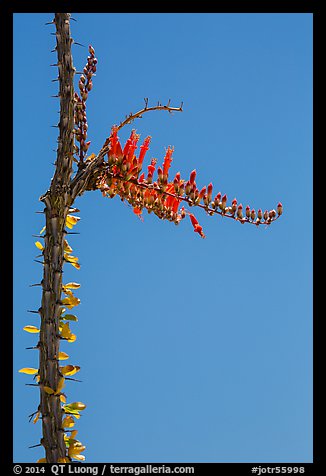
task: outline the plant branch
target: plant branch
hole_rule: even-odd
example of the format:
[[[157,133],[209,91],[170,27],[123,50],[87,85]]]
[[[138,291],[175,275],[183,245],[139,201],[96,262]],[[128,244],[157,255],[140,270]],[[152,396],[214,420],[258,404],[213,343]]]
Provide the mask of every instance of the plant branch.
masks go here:
[[[230,218],[241,223],[249,223],[257,226],[262,225],[269,225],[278,219],[279,215],[274,218],[262,221],[253,221],[246,217],[241,218],[241,219],[236,216],[235,213],[231,213],[220,211],[214,208],[195,202],[186,196],[177,195],[177,194],[166,191],[159,187],[153,184],[149,184],[142,182],[140,182],[136,179],[130,179],[126,180],[125,178],[116,175],[111,172],[107,171],[106,174],[111,177],[125,183],[131,183],[141,188],[153,190],[163,195],[172,197],[181,201],[185,202],[190,206],[195,206],[204,209],[207,213],[211,215],[215,214],[219,215],[223,217]]]
[[[121,122],[117,128],[119,130],[126,125],[131,123],[137,118],[141,118],[142,116],[145,112],[162,110],[167,111],[170,113],[175,112],[182,112],[183,110],[183,103],[181,103],[180,107],[170,107],[170,99],[167,104],[168,105],[163,105],[159,103],[157,106],[149,107],[148,106],[148,98],[145,98],[145,107],[139,111],[135,113],[131,113],[127,116],[125,120]]]

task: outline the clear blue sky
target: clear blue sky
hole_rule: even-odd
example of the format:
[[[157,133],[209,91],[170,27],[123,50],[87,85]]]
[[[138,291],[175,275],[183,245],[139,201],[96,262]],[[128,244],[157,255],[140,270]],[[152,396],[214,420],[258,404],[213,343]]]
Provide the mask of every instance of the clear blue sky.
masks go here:
[[[312,462],[312,14],[191,14],[73,14],[72,35],[77,42],[94,45],[99,65],[87,106],[91,152],[97,152],[109,134],[111,126],[142,107],[144,97],[149,97],[149,105],[170,100],[175,107],[184,101],[184,112],[171,115],[163,112],[149,113],[132,125],[142,137],[153,136],[146,163],[152,156],[162,161],[167,145],[175,146],[171,175],[180,170],[184,179],[196,167],[199,188],[212,180],[214,189],[255,208],[272,209],[282,200],[285,215],[269,228],[244,225],[197,211],[196,215],[207,237],[204,241],[194,232],[188,219],[177,227],[145,212],[142,223],[120,199],[105,200],[99,192],[89,192],[77,200],[81,219],[69,241],[82,266],[80,272],[66,264],[63,282],[78,281],[82,287],[75,293],[82,301],[75,310],[80,322],[70,324],[78,339],[74,344],[63,343],[61,348],[71,356],[69,363],[81,365],[80,382],[66,384],[67,401],[82,401],[88,405],[77,425],[79,439],[86,445],[86,462]],[[59,100],[49,97],[57,92],[55,61],[53,27],[44,25],[53,18],[51,14],[14,14],[14,461],[33,462],[44,455],[43,448],[27,449],[41,438],[41,423],[28,423],[28,415],[37,409],[39,390],[24,385],[33,379],[17,372],[22,367],[38,367],[38,352],[24,349],[37,343],[37,336],[22,331],[24,324],[39,325],[38,316],[25,312],[40,307],[41,290],[28,284],[40,282],[43,268],[33,260],[38,253],[32,236],[43,228],[42,204],[37,200],[48,188],[54,169],[57,130],[50,127],[58,122]],[[73,58],[77,70],[82,70],[88,53],[86,48],[73,46]],[[131,125],[120,131],[123,143],[131,131]]]

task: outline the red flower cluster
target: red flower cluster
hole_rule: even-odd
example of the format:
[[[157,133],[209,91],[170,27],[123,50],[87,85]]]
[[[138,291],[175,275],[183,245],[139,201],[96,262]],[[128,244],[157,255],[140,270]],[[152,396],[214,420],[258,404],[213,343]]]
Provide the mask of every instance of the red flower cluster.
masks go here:
[[[277,212],[273,210],[263,212],[259,209],[256,216],[256,211],[247,206],[244,218],[242,211],[243,206],[234,199],[231,206],[227,206],[227,197],[219,192],[212,201],[213,184],[211,183],[199,190],[196,184],[196,170],[191,171],[188,181],[182,180],[179,171],[173,179],[169,179],[169,171],[172,160],[173,148],[169,147],[166,151],[162,166],[156,168],[157,160],[153,158],[147,168],[147,175],[142,171],[144,158],[149,146],[151,136],[146,137],[140,148],[139,157],[135,153],[140,136],[133,129],[123,149],[118,138],[118,127],[113,125],[108,142],[109,146],[108,159],[105,169],[100,175],[97,184],[103,195],[112,198],[117,195],[131,205],[135,214],[141,217],[143,209],[154,213],[161,219],[166,219],[177,224],[188,214],[195,232],[205,239],[203,231],[195,216],[183,207],[179,208],[182,201],[186,202],[189,206],[197,206],[204,209],[209,215],[218,214],[237,220],[243,223],[248,222],[258,225],[262,223],[269,224],[282,214],[282,204],[278,203]],[[158,177],[153,181],[155,170]]]

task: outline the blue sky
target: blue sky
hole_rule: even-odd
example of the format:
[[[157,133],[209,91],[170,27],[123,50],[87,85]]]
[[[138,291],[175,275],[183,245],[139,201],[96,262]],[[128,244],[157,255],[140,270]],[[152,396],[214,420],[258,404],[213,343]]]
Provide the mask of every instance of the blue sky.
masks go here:
[[[169,101],[177,107],[184,101],[183,113],[152,112],[119,132],[123,143],[134,126],[142,138],[153,136],[145,165],[155,156],[162,162],[166,146],[175,146],[171,175],[179,171],[184,178],[196,167],[199,188],[212,180],[215,194],[219,191],[253,208],[273,209],[281,200],[285,214],[269,228],[241,225],[231,220],[209,217],[199,208],[195,213],[207,237],[202,241],[186,219],[177,227],[145,212],[142,223],[120,199],[105,200],[99,192],[90,192],[76,200],[81,219],[69,241],[82,266],[80,271],[66,265],[63,282],[76,281],[82,285],[76,293],[82,303],[75,309],[80,322],[70,325],[77,336],[75,344],[62,343],[62,350],[70,355],[69,363],[80,365],[79,382],[66,384],[67,401],[82,401],[88,405],[76,427],[79,439],[86,445],[86,462],[312,462],[312,14],[77,14],[71,24],[73,38],[82,45],[93,44],[99,64],[87,105],[90,152],[97,152],[110,132],[111,126],[143,107],[143,98],[148,96],[150,105]],[[21,330],[25,324],[38,325],[38,317],[25,311],[40,307],[41,288],[28,286],[41,281],[42,267],[33,261],[38,253],[32,236],[44,227],[39,198],[48,188],[54,169],[57,130],[50,127],[58,122],[59,100],[49,97],[57,93],[55,61],[53,27],[44,25],[53,18],[50,14],[14,14],[14,461],[32,463],[43,456],[43,448],[27,449],[40,441],[42,424],[28,423],[28,415],[37,409],[39,393],[35,388],[23,385],[32,379],[17,372],[22,367],[38,367],[38,354],[25,348],[36,344],[38,338]],[[78,72],[84,67],[88,49],[75,45],[72,53]]]

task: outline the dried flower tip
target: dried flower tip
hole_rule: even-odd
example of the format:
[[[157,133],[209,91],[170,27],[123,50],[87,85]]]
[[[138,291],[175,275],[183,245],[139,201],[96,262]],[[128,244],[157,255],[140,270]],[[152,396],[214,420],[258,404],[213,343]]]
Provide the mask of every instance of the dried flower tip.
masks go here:
[[[270,218],[274,218],[276,216],[276,212],[274,209],[269,212],[269,216]]]
[[[95,54],[95,50],[94,49],[90,44],[88,48],[90,54],[93,55]]]
[[[250,218],[250,207],[248,204],[246,207],[246,217],[249,218]]]
[[[251,219],[254,220],[255,220],[256,214],[255,209],[252,209],[250,215]]]
[[[260,221],[263,217],[263,214],[261,209],[259,209],[257,213],[258,218]]]
[[[265,210],[263,216],[264,220],[266,221],[269,215],[269,214],[268,210]]]
[[[281,202],[279,202],[277,206],[277,212],[279,216],[283,213],[283,207]]]

